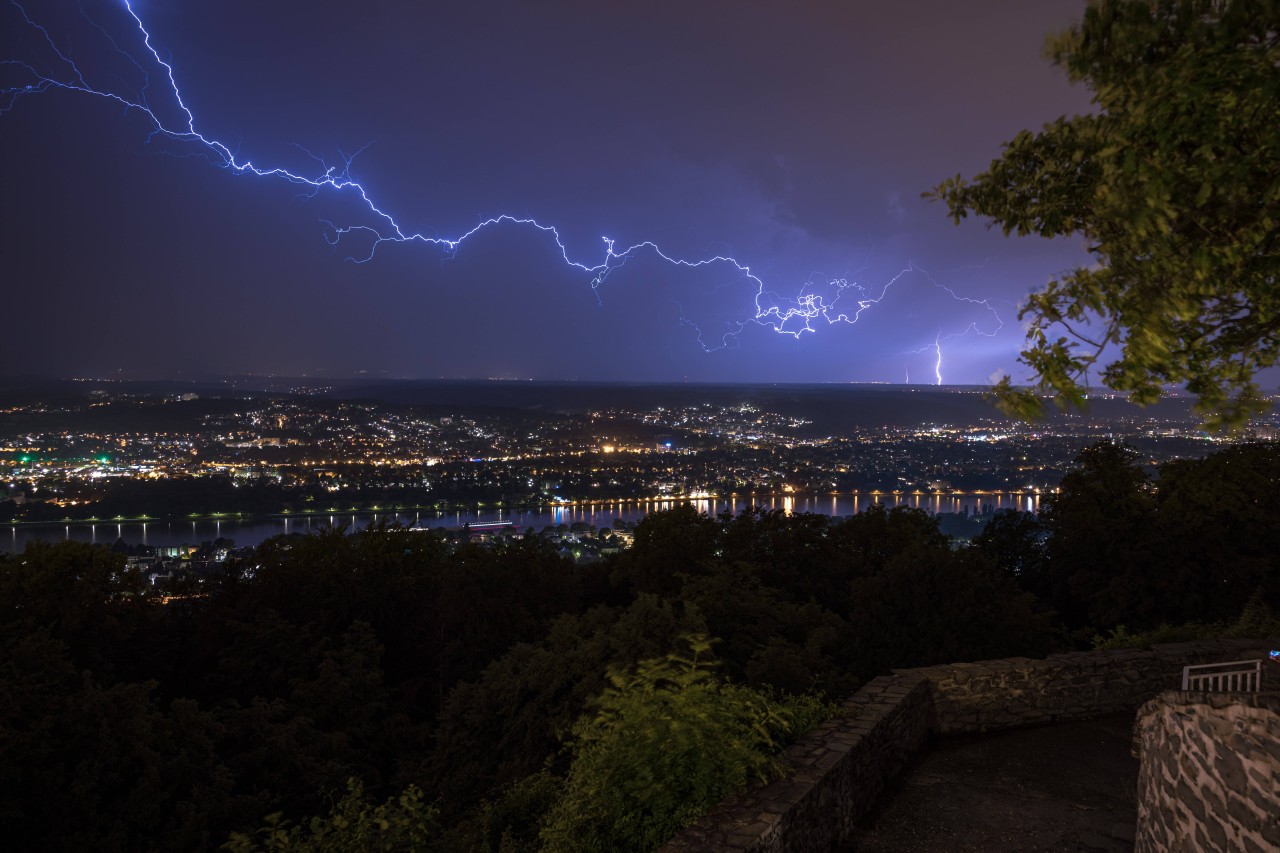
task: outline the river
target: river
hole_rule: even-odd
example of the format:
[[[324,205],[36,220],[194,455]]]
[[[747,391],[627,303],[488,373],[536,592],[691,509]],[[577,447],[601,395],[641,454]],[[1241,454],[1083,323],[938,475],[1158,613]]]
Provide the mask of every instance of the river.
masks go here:
[[[31,541],[75,541],[110,545],[121,538],[129,545],[143,544],[158,547],[197,545],[222,537],[233,540],[237,546],[255,546],[273,536],[340,526],[353,530],[390,520],[408,526],[459,528],[468,523],[509,521],[519,527],[541,531],[544,527],[583,522],[597,526],[611,525],[615,519],[636,522],[649,513],[687,502],[701,512],[716,515],[727,511],[737,514],[752,504],[751,499],[739,497],[586,503],[547,506],[524,510],[486,510],[470,512],[360,512],[281,515],[267,517],[160,521],[88,522],[0,525],[0,551],[19,552]],[[932,513],[974,511],[990,505],[997,509],[1039,510],[1040,496],[1015,493],[950,495],[887,494],[793,495],[757,499],[756,506],[793,513],[817,513],[840,517],[856,514],[877,502],[890,507],[905,506],[921,508]]]

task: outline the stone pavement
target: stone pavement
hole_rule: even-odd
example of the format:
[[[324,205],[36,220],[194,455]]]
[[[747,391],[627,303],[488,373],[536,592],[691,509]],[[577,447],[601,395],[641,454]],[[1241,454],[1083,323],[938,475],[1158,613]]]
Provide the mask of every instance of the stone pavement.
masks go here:
[[[1136,821],[1136,785],[1139,761],[1131,755],[1133,714],[1122,714],[1091,720],[977,735],[940,739],[902,779],[845,850],[863,853],[917,853],[1069,851],[1076,853],[1124,853],[1132,850]]]

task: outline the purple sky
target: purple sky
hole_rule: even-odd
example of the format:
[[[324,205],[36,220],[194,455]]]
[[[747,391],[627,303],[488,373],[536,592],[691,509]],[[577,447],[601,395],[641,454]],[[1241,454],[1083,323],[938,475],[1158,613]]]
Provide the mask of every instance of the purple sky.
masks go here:
[[[979,383],[1014,364],[1022,338],[1015,305],[1052,275],[1087,260],[1079,242],[1006,239],[973,221],[958,228],[919,194],[950,174],[980,171],[1016,131],[1089,108],[1087,95],[1039,57],[1044,35],[1077,18],[1084,0],[844,2],[459,3],[142,0],[134,4],[161,59],[169,61],[197,131],[257,165],[315,178],[325,170],[298,145],[335,167],[366,143],[350,174],[406,234],[457,238],[492,216],[531,218],[558,230],[569,258],[590,267],[605,261],[605,236],[621,249],[650,240],[672,259],[732,256],[764,285],[725,261],[682,269],[643,247],[592,289],[593,275],[565,264],[550,233],[511,223],[482,228],[450,254],[437,244],[382,242],[369,262],[370,231],[354,230],[332,247],[330,223],[392,231],[349,190],[337,192],[219,169],[208,145],[155,137],[150,116],[101,97],[59,88],[0,101],[0,266],[5,284],[0,370],[5,373],[159,376],[238,372],[347,375],[359,370],[407,376],[753,381],[935,381],[939,353],[946,383]],[[85,0],[87,19],[63,0],[23,4],[92,88],[147,105],[170,130],[186,121],[122,1]],[[7,3],[0,11],[0,58],[27,63],[0,67],[0,87],[31,86],[42,77],[79,84],[72,67]],[[827,306],[827,316],[855,314],[867,302],[855,324],[805,319],[785,312]]]

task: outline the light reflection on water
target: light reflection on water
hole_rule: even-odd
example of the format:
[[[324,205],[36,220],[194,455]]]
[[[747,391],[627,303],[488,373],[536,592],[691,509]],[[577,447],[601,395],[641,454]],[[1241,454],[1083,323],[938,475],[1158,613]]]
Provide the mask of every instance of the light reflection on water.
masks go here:
[[[225,536],[238,546],[255,545],[275,535],[312,532],[323,528],[343,526],[350,531],[385,522],[411,526],[457,528],[469,523],[507,521],[522,529],[583,523],[599,527],[612,525],[615,519],[634,522],[653,512],[685,503],[713,517],[726,512],[737,515],[753,503],[746,495],[723,498],[668,499],[557,505],[525,510],[427,511],[344,513],[281,516],[243,520],[209,520],[162,522],[111,522],[63,524],[30,527],[10,526],[9,535],[0,539],[0,549],[11,552],[21,551],[29,541],[75,541],[109,545],[122,538],[128,545],[143,544],[159,547],[197,545]],[[888,507],[909,506],[933,513],[1015,508],[1024,511],[1039,511],[1040,495],[1006,494],[961,495],[901,493],[865,493],[832,495],[784,495],[759,497],[754,504],[764,509],[795,513],[817,513],[840,517],[859,513],[877,502]]]

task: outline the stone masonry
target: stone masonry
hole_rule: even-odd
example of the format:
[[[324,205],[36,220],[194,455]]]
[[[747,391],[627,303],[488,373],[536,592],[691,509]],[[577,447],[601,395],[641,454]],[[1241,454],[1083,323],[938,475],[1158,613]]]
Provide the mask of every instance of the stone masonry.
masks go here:
[[[1059,654],[1043,660],[1015,658],[909,669],[873,679],[842,706],[841,714],[801,738],[785,754],[793,772],[786,778],[729,798],[662,848],[663,853],[694,851],[750,851],[754,853],[806,853],[831,850],[847,841],[853,828],[873,807],[878,796],[928,744],[931,735],[990,731],[1096,717],[1137,708],[1161,692],[1180,685],[1182,666],[1264,656],[1269,645],[1259,640],[1221,640],[1195,643],[1164,644],[1145,649]]]
[[[785,778],[725,800],[710,814],[667,844],[663,851],[742,850],[826,850],[832,838],[845,838],[887,785],[924,746],[934,722],[927,681],[921,675],[906,674],[876,678],[841,706],[840,713],[793,744],[784,755],[794,771]]]
[[[1165,644],[1147,648],[1056,654],[1042,660],[1015,658],[921,668],[909,671],[921,673],[931,682],[939,734],[982,732],[1022,726],[1092,718],[1134,709],[1163,690],[1179,686],[1183,666],[1238,658],[1266,656],[1257,640],[1223,640],[1206,642]]]
[[[1260,694],[1183,692],[1165,691],[1140,709],[1134,740],[1139,757],[1137,853],[1193,851],[1240,851],[1254,853],[1280,850],[1280,691]]]

